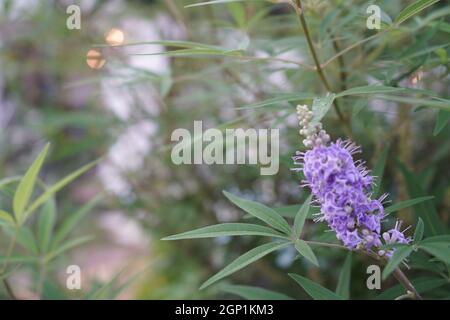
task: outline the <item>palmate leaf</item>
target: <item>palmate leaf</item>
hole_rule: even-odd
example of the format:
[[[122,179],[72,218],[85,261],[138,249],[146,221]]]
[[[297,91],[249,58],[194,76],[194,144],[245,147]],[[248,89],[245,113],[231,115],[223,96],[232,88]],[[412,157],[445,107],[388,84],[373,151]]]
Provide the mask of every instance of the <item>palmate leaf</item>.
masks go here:
[[[325,288],[318,284],[308,279],[296,274],[290,273],[289,276],[293,279],[315,300],[344,300],[344,298],[338,295],[326,288]]]
[[[399,15],[395,18],[395,22],[398,26],[399,25],[413,16],[417,14],[428,7],[441,0],[419,0],[409,5],[399,13]]]
[[[351,272],[352,256],[352,252],[350,251],[347,255],[343,266],[340,273],[336,290],[336,294],[346,299],[350,299],[350,288]]]
[[[312,195],[310,195],[305,201],[298,211],[295,217],[294,222],[293,231],[294,235],[296,238],[300,237],[305,221],[309,212],[311,199],[312,199]]]
[[[320,266],[319,265],[317,258],[314,253],[310,247],[304,240],[298,239],[295,242],[295,247],[301,256],[305,257],[305,258],[316,266]]]
[[[233,203],[248,213],[261,220],[268,224],[270,226],[284,233],[289,235],[291,232],[289,225],[283,218],[272,209],[262,204],[238,197],[224,190],[224,195]]]
[[[396,247],[394,252],[388,263],[385,267],[383,271],[382,276],[383,280],[384,280],[397,268],[400,263],[410,255],[413,250],[414,249],[410,246],[399,246],[401,247]]]
[[[390,206],[385,209],[385,214],[386,216],[396,211],[406,208],[414,206],[428,200],[430,200],[434,198],[434,196],[423,196],[425,197],[420,197],[400,202],[394,204]]]
[[[268,227],[253,224],[241,223],[223,223],[209,226],[178,234],[166,237],[161,240],[173,240],[188,239],[205,238],[225,236],[243,236],[247,235],[264,236],[286,238],[286,236]]]
[[[27,171],[21,180],[15,192],[13,202],[13,210],[17,221],[20,225],[25,221],[26,217],[25,210],[28,204],[33,193],[36,181],[49,149],[49,144],[47,144],[35,160],[31,166]]]
[[[292,300],[294,299],[284,294],[280,293],[270,290],[251,286],[237,285],[222,285],[220,290],[228,293],[233,294],[248,300]]]
[[[257,247],[247,252],[236,259],[224,268],[201,285],[200,290],[201,290],[222,279],[230,275],[263,257],[272,252],[280,249],[290,245],[290,242],[272,242]]]

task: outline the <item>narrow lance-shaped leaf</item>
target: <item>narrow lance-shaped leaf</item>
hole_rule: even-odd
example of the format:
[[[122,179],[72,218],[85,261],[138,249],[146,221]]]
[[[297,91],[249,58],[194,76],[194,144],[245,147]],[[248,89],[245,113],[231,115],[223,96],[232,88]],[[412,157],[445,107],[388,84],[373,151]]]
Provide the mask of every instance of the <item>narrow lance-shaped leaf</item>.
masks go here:
[[[52,244],[53,248],[57,247],[70,233],[80,221],[83,217],[87,215],[99,202],[103,197],[100,195],[95,197],[91,200],[82,206],[79,210],[74,213],[69,215],[62,223],[55,233]]]
[[[420,249],[421,249],[436,257],[438,259],[450,265],[450,242],[446,241],[448,242],[430,242],[420,243]]]
[[[433,135],[435,136],[439,134],[445,127],[448,123],[450,119],[450,111],[442,110],[438,110],[436,118],[436,123],[433,131]]]
[[[40,249],[42,253],[46,252],[50,243],[52,235],[54,225],[56,217],[56,207],[54,199],[50,198],[42,207],[38,221],[38,230],[37,235]]]
[[[45,257],[45,259],[47,262],[51,260],[69,250],[80,245],[92,240],[94,238],[90,236],[85,236],[83,237],[77,238],[66,242],[55,250],[48,253]]]
[[[383,280],[384,280],[398,267],[400,263],[410,255],[413,250],[414,249],[410,246],[400,246],[402,247],[397,247],[394,252],[388,263],[385,267],[383,271],[382,276]]]
[[[287,222],[278,214],[272,209],[262,204],[248,200],[240,198],[228,192],[224,191],[224,195],[232,202],[239,207],[248,213],[265,222],[270,226],[279,230],[286,234],[290,234],[291,230]]]
[[[445,233],[445,226],[441,222],[439,218],[438,214],[434,205],[431,201],[429,201],[419,204],[415,208],[416,216],[422,218],[424,222],[424,233],[429,236],[441,234]],[[422,189],[421,184],[408,168],[402,163],[398,163],[400,169],[405,178],[405,179],[409,194],[412,197],[418,197],[425,196],[425,191]]]
[[[342,297],[314,282],[308,279],[296,274],[288,274],[293,279],[315,300],[344,300]]]
[[[326,96],[322,97],[315,98],[313,101],[312,107],[313,117],[311,123],[311,124],[315,124],[319,123],[329,110],[336,96],[336,94],[332,93],[328,93]]]
[[[243,268],[252,263],[272,252],[280,249],[289,245],[289,242],[272,242],[257,247],[247,252],[239,257],[228,265],[223,269],[203,283],[200,289],[203,289],[220,280]]]
[[[292,300],[294,299],[282,293],[279,293],[274,291],[256,287],[240,285],[225,285],[221,286],[220,290],[229,293],[234,294],[248,300]]]
[[[13,208],[16,219],[20,225],[26,220],[25,210],[29,202],[33,192],[35,185],[36,181],[49,149],[49,144],[47,144],[27,171],[21,180],[15,192],[13,202]]]
[[[376,94],[387,93],[400,92],[405,90],[404,88],[394,87],[379,85],[371,85],[367,86],[355,87],[341,92],[336,95],[336,97],[340,97],[352,95],[363,95]]]
[[[286,236],[268,227],[253,224],[241,223],[225,223],[205,227],[182,233],[166,237],[161,240],[174,240],[187,239],[206,238],[224,236],[242,236],[247,235],[264,236],[286,238]]]
[[[389,144],[387,144],[384,148],[376,164],[372,173],[375,178],[374,180],[373,195],[374,198],[378,197],[380,192],[382,180],[387,160],[387,156],[389,152]]]
[[[396,211],[398,211],[402,209],[414,206],[428,200],[430,200],[434,198],[434,196],[423,196],[425,197],[420,197],[400,202],[394,204],[386,208],[385,209],[385,215],[388,215]]]
[[[349,252],[346,258],[343,266],[340,273],[336,290],[336,294],[346,299],[350,299],[350,290],[351,270],[352,256],[352,252]]]
[[[304,224],[308,214],[310,208],[310,204],[312,196],[311,194],[305,201],[298,211],[295,217],[294,222],[293,231],[296,238],[300,237]]]
[[[314,265],[319,266],[318,260],[317,259],[314,253],[308,244],[304,241],[300,239],[297,239],[295,242],[295,247],[299,254],[304,257],[309,261],[314,264]]]
[[[3,222],[10,223],[14,223],[14,218],[8,212],[1,210],[0,211],[0,223]]]
[[[423,221],[419,216],[418,221],[414,234],[413,239],[414,239],[414,243],[417,243],[421,241],[423,237],[424,230],[424,226]]]
[[[395,20],[395,23],[399,25],[413,16],[417,14],[423,10],[439,1],[440,0],[419,0],[409,5],[399,13]]]
[[[65,177],[50,187],[34,201],[23,215],[23,221],[38,208],[43,204],[51,197],[61,189],[70,183],[74,180],[97,164],[98,160],[86,165]]]

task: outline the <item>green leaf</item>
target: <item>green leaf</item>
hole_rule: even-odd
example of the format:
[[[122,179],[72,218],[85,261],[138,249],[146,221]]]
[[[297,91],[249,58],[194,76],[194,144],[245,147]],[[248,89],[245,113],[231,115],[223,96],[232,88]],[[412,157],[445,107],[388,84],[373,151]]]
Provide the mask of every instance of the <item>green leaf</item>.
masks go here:
[[[414,239],[414,243],[417,243],[421,241],[423,237],[424,230],[424,226],[423,221],[419,216],[418,221],[414,234],[413,239]]]
[[[450,101],[446,99],[432,99],[416,98],[399,96],[391,95],[377,95],[376,98],[391,101],[403,103],[413,105],[425,106],[440,109],[447,111],[450,111]]]
[[[438,110],[436,118],[436,123],[433,131],[433,135],[435,136],[439,134],[445,127],[448,123],[450,119],[450,112],[445,110]]]
[[[5,178],[0,180],[0,189],[6,186],[7,185],[20,181],[22,177],[18,176],[14,176],[16,177],[11,177]]]
[[[14,220],[13,216],[8,213],[8,212],[1,210],[0,211],[0,220],[5,221],[3,222],[14,224]]]
[[[350,299],[350,288],[351,272],[352,256],[352,252],[350,251],[347,255],[343,266],[340,273],[336,290],[336,294],[346,299]]]
[[[386,216],[396,211],[406,208],[414,206],[425,201],[430,200],[434,198],[434,196],[424,196],[422,197],[416,198],[400,202],[397,203],[390,206],[385,209],[385,214]]]
[[[248,300],[292,300],[294,299],[284,294],[262,288],[240,285],[224,285],[219,289],[222,291],[233,294]]]
[[[379,196],[380,191],[385,168],[390,147],[388,143],[384,148],[375,166],[373,171],[374,181],[373,193],[373,197],[376,198]]]
[[[399,13],[399,15],[395,18],[395,22],[398,26],[399,25],[413,16],[417,14],[423,10],[439,1],[440,0],[419,0],[409,5]]]
[[[434,256],[438,259],[450,265],[450,242],[433,242],[423,243],[424,242],[420,243],[420,248],[425,251]]]
[[[305,221],[309,212],[311,199],[312,199],[312,195],[310,195],[305,201],[298,211],[295,217],[294,222],[294,230],[293,230],[295,238],[296,238],[300,237]]]
[[[200,288],[200,290],[205,288],[218,281],[241,269],[265,256],[270,253],[274,251],[278,250],[289,245],[289,242],[272,242],[257,247],[247,252],[236,259],[216,274],[207,280]]]
[[[238,236],[249,235],[264,236],[286,238],[284,235],[268,227],[253,224],[241,223],[225,223],[223,224],[217,224],[174,235],[163,238],[162,240],[174,240],[187,239],[206,238],[224,236]]]
[[[41,253],[45,253],[49,246],[51,239],[56,217],[56,206],[55,202],[53,198],[49,198],[42,208],[40,214],[38,222],[38,229],[37,236]]]
[[[93,237],[89,236],[85,236],[83,237],[77,238],[66,242],[62,245],[56,249],[48,253],[45,257],[45,259],[47,262],[51,260],[69,250],[73,248],[83,244],[93,239]]]
[[[300,254],[300,255],[304,257],[309,261],[314,264],[314,265],[319,266],[319,264],[317,258],[309,245],[304,241],[300,239],[297,239],[295,242],[295,247]]]
[[[210,1],[202,2],[194,4],[186,5],[185,8],[190,8],[195,7],[208,5],[223,4],[236,2],[240,2],[257,1],[263,1],[261,0],[214,0]]]
[[[35,255],[38,255],[39,251],[38,252],[37,242],[32,231],[27,227],[23,225],[20,229],[16,230],[15,227],[8,228],[4,228],[5,232],[9,234],[12,238],[16,232],[16,240],[18,244],[30,252]]]
[[[336,97],[340,97],[352,95],[378,94],[385,93],[401,92],[405,90],[404,88],[386,86],[382,85],[367,85],[369,86],[364,86],[352,88],[341,92],[336,95]]]
[[[422,218],[424,222],[424,231],[425,235],[430,236],[441,234],[445,233],[445,229],[444,225],[440,220],[438,214],[434,205],[431,201],[427,201],[417,205],[415,208],[416,216]],[[399,162],[398,164],[403,175],[404,175],[409,194],[412,198],[421,197],[426,195],[424,190],[422,189],[420,181],[412,174],[406,166]]]
[[[290,273],[289,276],[293,279],[315,300],[344,300],[342,297],[314,282],[310,280],[299,275]]]
[[[293,94],[283,94],[276,97],[261,101],[256,102],[251,104],[248,104],[238,108],[235,108],[238,110],[255,109],[264,107],[276,104],[279,104],[283,102],[289,102],[301,100],[307,100],[312,99],[314,98],[314,94],[310,93],[297,93]]]
[[[383,271],[382,276],[383,280],[384,280],[397,268],[400,263],[410,255],[413,250],[414,249],[410,246],[404,246],[400,247],[397,247],[394,252],[388,263],[385,267]]]
[[[38,156],[33,163],[21,180],[18,186],[14,195],[13,204],[13,210],[17,221],[19,225],[23,223],[26,219],[25,210],[28,204],[33,192],[36,181],[46,156],[49,148],[49,144],[47,144],[43,150]]]
[[[332,93],[328,93],[326,96],[322,97],[315,98],[313,101],[312,107],[313,117],[311,123],[313,125],[319,123],[329,110],[336,96],[336,94]]]
[[[59,245],[70,233],[80,221],[84,217],[97,205],[102,198],[102,196],[100,195],[95,197],[82,206],[79,210],[65,219],[55,233],[52,246],[55,247]]]
[[[441,235],[437,236],[429,237],[425,239],[420,242],[421,244],[428,243],[441,243],[450,242],[450,235]]]
[[[420,278],[412,279],[411,281],[413,285],[420,294],[438,288],[449,282],[445,279],[443,279],[428,277],[422,277]],[[401,295],[405,294],[405,288],[400,284],[386,290],[375,298],[377,300],[393,300],[397,297]]]
[[[43,204],[56,193],[64,187],[70,183],[84,173],[89,170],[97,164],[98,160],[97,160],[87,165],[86,165],[65,177],[50,187],[34,201],[23,215],[24,219],[28,218],[30,214],[31,214],[38,208]]]
[[[265,222],[270,226],[279,230],[289,235],[291,231],[289,226],[287,222],[278,214],[272,209],[262,204],[248,200],[240,198],[224,190],[224,195],[233,203],[248,213]]]

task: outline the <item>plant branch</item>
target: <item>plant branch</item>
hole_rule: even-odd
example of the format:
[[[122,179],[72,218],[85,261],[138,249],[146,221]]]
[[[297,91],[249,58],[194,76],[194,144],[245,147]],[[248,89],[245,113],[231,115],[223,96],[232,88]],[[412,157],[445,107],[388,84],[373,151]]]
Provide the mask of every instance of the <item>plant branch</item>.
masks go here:
[[[409,292],[414,299],[422,300],[422,298],[406,275],[402,272],[400,268],[396,268],[393,274],[399,283],[407,290],[407,295]],[[311,245],[315,245],[325,247],[336,248],[348,250],[348,248],[342,245],[330,243],[311,241],[304,241]],[[382,263],[386,263],[386,261],[382,260],[379,256],[364,250],[355,250],[361,253],[365,254]]]
[[[314,61],[318,75],[326,89],[330,92],[334,92],[333,91],[326,77],[317,55],[304,15],[301,0],[296,0],[296,5],[294,5],[295,10],[301,26],[305,35],[309,49]],[[349,123],[344,115],[340,109],[338,102],[334,99],[333,103],[337,114],[341,122],[343,123],[348,135],[351,136],[351,127]]]

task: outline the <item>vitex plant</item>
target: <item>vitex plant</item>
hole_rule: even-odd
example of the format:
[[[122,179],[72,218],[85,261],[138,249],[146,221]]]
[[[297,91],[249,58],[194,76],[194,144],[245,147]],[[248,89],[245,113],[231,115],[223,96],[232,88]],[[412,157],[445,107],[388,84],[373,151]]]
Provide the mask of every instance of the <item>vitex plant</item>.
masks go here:
[[[209,226],[167,237],[162,240],[175,240],[229,236],[260,236],[269,238],[267,242],[241,255],[202,284],[200,289],[206,288],[271,253],[289,247],[294,247],[301,258],[320,268],[321,257],[316,253],[320,247],[348,251],[335,290],[330,290],[303,275],[289,273],[290,277],[303,288],[308,295],[315,299],[348,299],[354,254],[366,257],[384,268],[381,277],[385,282],[391,274],[400,283],[378,294],[377,299],[423,299],[429,291],[449,284],[450,246],[450,236],[447,228],[440,218],[432,202],[433,197],[425,193],[418,178],[401,162],[397,160],[396,168],[403,177],[411,199],[386,206],[387,194],[379,195],[383,175],[389,154],[389,141],[385,141],[385,145],[373,170],[368,170],[362,160],[354,157],[363,150],[351,141],[359,140],[353,134],[352,118],[364,108],[364,102],[352,104],[352,115],[343,110],[344,97],[368,95],[405,104],[419,105],[438,109],[435,136],[447,125],[450,108],[449,99],[417,99],[418,90],[400,85],[402,81],[418,70],[428,58],[412,62],[410,70],[395,77],[384,75],[386,81],[373,85],[348,87],[352,69],[345,65],[344,55],[363,44],[388,34],[401,33],[406,22],[411,22],[412,18],[439,1],[418,0],[402,9],[393,21],[380,10],[383,16],[380,31],[341,50],[337,36],[321,47],[332,46],[337,53],[323,63],[320,58],[306,18],[310,1],[294,0],[279,2],[288,3],[294,9],[305,38],[305,44],[312,58],[313,66],[297,63],[302,68],[312,67],[323,87],[329,92],[325,95],[313,97],[303,93],[285,94],[247,105],[245,109],[258,110],[282,103],[312,99],[312,111],[305,105],[298,105],[297,112],[304,148],[293,156],[295,168],[303,178],[301,185],[311,193],[299,208],[291,224],[276,210],[259,203],[225,192],[225,196],[233,203],[264,224],[242,223],[226,223]],[[284,294],[257,287],[224,284],[220,288],[224,291],[250,299],[254,298],[285,299],[289,297]],[[306,221],[312,218],[311,213],[318,210],[313,221],[326,223],[332,236],[329,241],[318,241],[310,239],[311,233],[305,231]],[[339,126],[348,138],[333,141],[320,122],[330,110],[334,111],[339,121]],[[415,231],[403,226],[401,221],[388,216],[396,211],[414,206],[417,215]],[[340,92],[334,89],[325,70],[332,62],[337,62]],[[241,51],[227,51],[220,54],[252,60]],[[220,1],[200,2],[187,7],[195,7],[241,1]],[[325,20],[320,30],[322,35],[326,33],[327,19],[333,20],[340,12],[332,12]],[[415,53],[412,48],[400,54],[399,58],[421,56],[420,51]],[[429,277],[412,278],[408,275],[419,269],[424,270]],[[207,49],[191,44],[189,54]],[[429,22],[418,19],[413,25],[419,28]],[[437,55],[448,57],[440,48],[435,48]],[[434,28],[430,26],[429,38],[440,24],[436,23]],[[448,291],[443,290],[437,295],[448,298]],[[376,57],[384,48],[377,48],[373,53]],[[171,53],[184,53],[189,50],[184,48]],[[413,94],[415,98],[402,96],[398,94]],[[368,53],[367,62],[373,61]],[[324,273],[331,272],[325,268]]]

